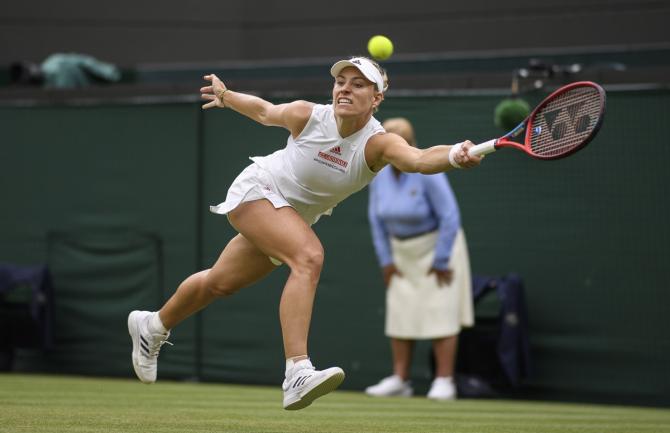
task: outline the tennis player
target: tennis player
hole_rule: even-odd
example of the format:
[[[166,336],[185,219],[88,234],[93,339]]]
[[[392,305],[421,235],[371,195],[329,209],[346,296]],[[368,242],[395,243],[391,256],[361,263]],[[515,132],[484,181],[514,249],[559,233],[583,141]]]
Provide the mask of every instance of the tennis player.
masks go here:
[[[337,388],[344,379],[344,372],[339,366],[317,371],[309,359],[307,343],[313,303],[324,259],[324,248],[311,227],[322,215],[328,215],[337,204],[353,193],[365,187],[385,165],[391,164],[404,172],[439,173],[456,167],[469,168],[479,165],[480,159],[466,154],[473,143],[466,141],[453,146],[441,145],[421,150],[411,146],[399,135],[385,132],[373,115],[382,103],[387,86],[386,74],[375,62],[362,56],[336,62],[330,71],[335,80],[332,91],[332,104],[322,105],[300,100],[276,105],[258,97],[230,90],[215,74],[204,76],[209,84],[201,88],[204,109],[217,107],[231,109],[263,125],[283,127],[290,133],[285,147],[269,155],[250,158],[253,162],[233,181],[224,202],[210,208],[213,213],[225,215],[239,234],[229,241],[212,267],[193,274],[184,280],[173,295],[158,312],[132,311],[127,319],[133,344],[132,359],[135,372],[142,382],[151,383],[156,380],[158,355],[172,328],[216,299],[230,295],[262,279],[283,263],[291,269],[280,299],[279,312],[286,362],[283,407],[290,410],[301,409],[309,405],[317,398]]]

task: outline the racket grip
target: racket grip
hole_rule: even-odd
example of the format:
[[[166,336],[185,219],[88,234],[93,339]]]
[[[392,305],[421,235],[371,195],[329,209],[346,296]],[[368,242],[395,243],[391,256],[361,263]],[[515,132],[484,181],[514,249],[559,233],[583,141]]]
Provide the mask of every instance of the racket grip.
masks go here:
[[[472,146],[468,151],[468,155],[473,156],[485,155],[496,151],[495,145],[498,139],[493,139],[477,145]]]

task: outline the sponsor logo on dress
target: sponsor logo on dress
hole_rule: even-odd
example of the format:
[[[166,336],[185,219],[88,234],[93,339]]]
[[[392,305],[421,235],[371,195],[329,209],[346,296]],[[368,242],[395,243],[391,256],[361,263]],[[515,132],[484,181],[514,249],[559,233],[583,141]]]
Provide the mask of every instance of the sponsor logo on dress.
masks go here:
[[[319,151],[318,153],[318,157],[326,160],[336,164],[342,167],[347,167],[348,163],[348,162],[337,157],[324,152]]]
[[[341,155],[341,147],[338,145],[328,150],[328,152],[333,153],[337,155]]]

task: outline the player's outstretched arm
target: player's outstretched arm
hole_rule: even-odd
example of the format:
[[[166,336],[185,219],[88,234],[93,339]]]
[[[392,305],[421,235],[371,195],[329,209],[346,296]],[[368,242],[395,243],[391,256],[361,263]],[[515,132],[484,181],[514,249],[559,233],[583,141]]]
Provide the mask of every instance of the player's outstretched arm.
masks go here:
[[[470,168],[479,165],[481,157],[468,155],[468,149],[474,145],[471,141],[465,141],[456,145],[438,145],[423,149],[419,149],[410,145],[399,135],[392,133],[387,133],[372,137],[366,148],[366,159],[369,165],[373,170],[377,171],[387,164],[391,164],[403,172],[417,172],[425,174],[432,174],[446,171],[456,168]]]
[[[201,107],[205,109],[214,108],[229,108],[252,119],[265,126],[278,126],[287,128],[295,137],[301,132],[310,117],[314,104],[306,101],[295,101],[284,104],[274,104],[259,97],[230,90],[225,85],[216,75],[212,74],[203,77],[212,84],[201,88],[201,98],[207,102]]]

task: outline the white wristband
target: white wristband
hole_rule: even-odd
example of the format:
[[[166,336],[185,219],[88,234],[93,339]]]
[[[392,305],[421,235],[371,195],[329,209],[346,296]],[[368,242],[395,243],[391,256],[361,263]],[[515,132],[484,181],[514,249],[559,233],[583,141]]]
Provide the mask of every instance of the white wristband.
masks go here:
[[[457,153],[461,150],[463,144],[462,142],[456,144],[451,147],[449,154],[449,161],[451,165],[455,168],[461,168],[461,166],[456,162],[455,157]]]

